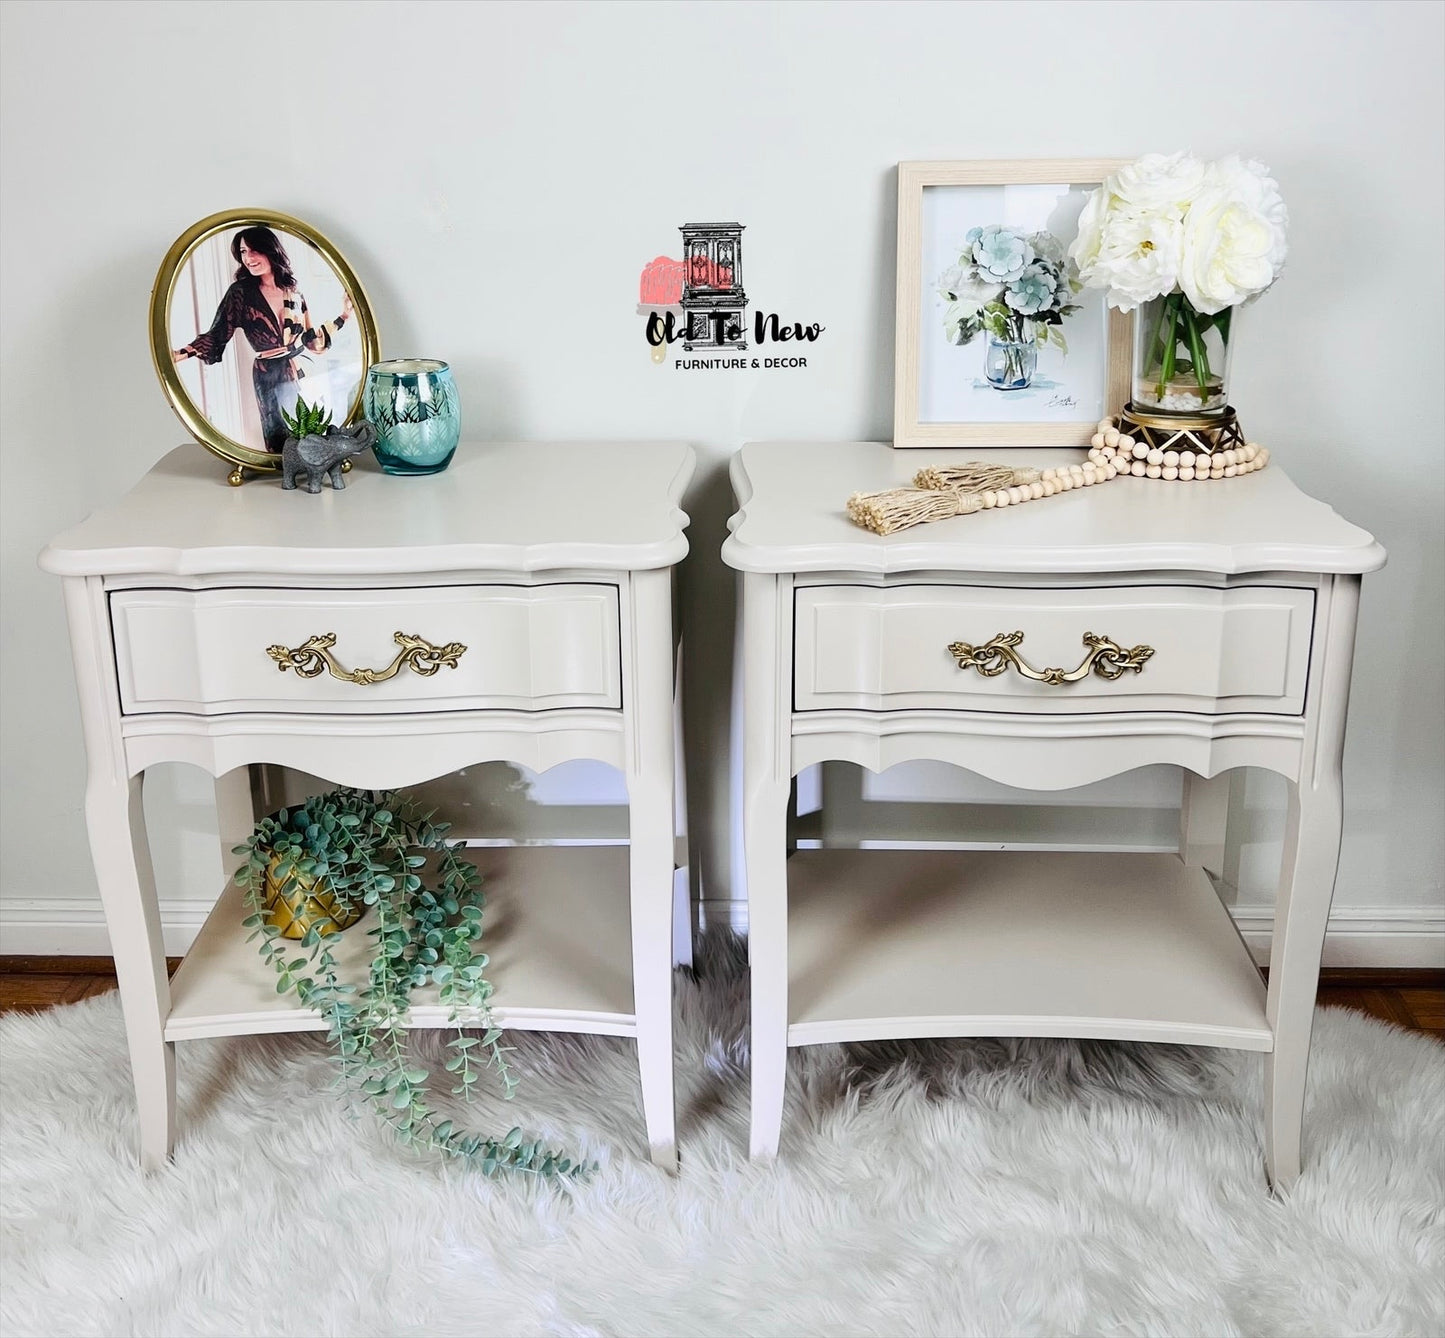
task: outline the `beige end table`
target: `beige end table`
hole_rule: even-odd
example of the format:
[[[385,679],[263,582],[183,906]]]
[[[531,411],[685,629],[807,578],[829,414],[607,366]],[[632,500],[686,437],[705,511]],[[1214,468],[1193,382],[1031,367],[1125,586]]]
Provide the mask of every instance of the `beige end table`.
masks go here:
[[[631,847],[477,849],[485,879],[496,1021],[502,1028],[591,1032],[636,1038],[648,1145],[658,1165],[675,1166],[672,1028],[674,865],[687,857],[675,834],[675,640],[672,569],[687,550],[680,499],[693,471],[693,451],[683,444],[463,444],[448,471],[425,478],[389,478],[368,465],[350,472],[344,492],[286,492],[268,478],[234,489],[199,445],[167,454],[127,496],[51,542],[40,563],[63,580],[89,765],[85,807],[91,848],[115,957],[139,1108],[142,1162],[153,1167],[170,1156],[176,1128],[174,1046],[190,1038],[325,1029],[320,1016],[279,995],[240,922],[245,912],[235,887],[217,889],[217,905],[169,982],[140,796],[147,767],[186,761],[216,776],[224,857],[252,828],[248,764],[271,763],[360,788],[408,786],[488,760],[509,760],[539,772],[570,758],[602,759],[626,775]],[[320,634],[335,634],[330,653],[345,671],[389,666],[404,634],[466,646],[456,665],[424,676],[405,669],[384,683],[278,672],[267,646],[299,647]],[[410,1025],[444,1026],[447,1011],[419,992]]]
[[[1076,452],[896,451],[884,443],[750,443],[732,461],[737,508],[722,555],[741,575],[742,816],[749,907],[753,1042],[751,1152],[766,1158],[778,1150],[788,1046],[885,1038],[960,1036],[1098,1037],[1246,1048],[1266,1053],[1266,1168],[1277,1186],[1297,1178],[1305,1077],[1318,970],[1340,847],[1342,754],[1361,575],[1382,567],[1386,554],[1371,537],[1299,491],[1278,466],[1236,481],[1184,486],[1125,479],[1021,507],[989,511],[879,537],[853,526],[842,509],[848,493],[905,486],[920,467],[977,458],[1045,466],[1077,460]],[[941,759],[1014,787],[1057,791],[1160,762],[1186,770],[1179,855],[863,850],[786,851],[790,780],[811,764],[840,758],[876,771],[917,758]],[[1244,765],[1274,770],[1289,782],[1289,808],[1267,988],[1202,865],[1224,843],[1221,774]],[[1016,655],[1036,669],[1081,665],[1086,632],[1154,650],[1140,670],[1061,683],[1033,682],[1007,661],[994,677],[961,666],[948,647],[1020,632]]]

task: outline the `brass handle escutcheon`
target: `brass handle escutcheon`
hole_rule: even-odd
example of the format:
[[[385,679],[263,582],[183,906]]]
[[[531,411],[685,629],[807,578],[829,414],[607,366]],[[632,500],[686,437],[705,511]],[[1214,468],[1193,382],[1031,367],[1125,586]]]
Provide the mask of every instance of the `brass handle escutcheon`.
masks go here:
[[[432,676],[444,665],[453,669],[468,647],[456,642],[437,647],[419,636],[398,631],[393,638],[401,649],[391,663],[382,669],[343,669],[330,652],[337,639],[333,632],[313,636],[296,648],[274,645],[267,647],[267,653],[277,664],[279,671],[293,669],[300,677],[313,678],[327,669],[334,678],[362,685],[384,682],[396,676],[405,665],[421,676]]]
[[[1138,674],[1155,652],[1149,645],[1139,645],[1126,649],[1108,637],[1085,632],[1082,643],[1090,649],[1081,664],[1070,672],[1059,668],[1033,669],[1014,650],[1025,638],[1021,631],[999,634],[980,646],[962,642],[950,643],[948,650],[955,658],[960,669],[976,669],[982,676],[993,677],[1004,672],[1010,665],[1026,678],[1046,684],[1059,685],[1078,682],[1092,672],[1105,679],[1117,679],[1128,669]]]

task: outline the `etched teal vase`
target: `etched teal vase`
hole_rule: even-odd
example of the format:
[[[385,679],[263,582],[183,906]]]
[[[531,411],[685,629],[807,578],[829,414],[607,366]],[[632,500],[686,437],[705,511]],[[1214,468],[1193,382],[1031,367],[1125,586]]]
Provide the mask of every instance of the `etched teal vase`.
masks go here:
[[[374,453],[383,471],[395,475],[429,475],[445,469],[454,455],[460,436],[460,411],[455,385],[447,363],[431,359],[396,359],[375,364],[368,370],[364,402],[365,417],[375,430]]]

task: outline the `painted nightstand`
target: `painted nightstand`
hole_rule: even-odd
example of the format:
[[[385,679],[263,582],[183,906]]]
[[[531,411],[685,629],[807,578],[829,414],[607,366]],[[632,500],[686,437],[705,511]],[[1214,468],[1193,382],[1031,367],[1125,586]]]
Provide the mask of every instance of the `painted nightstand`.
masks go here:
[[[325,1029],[319,1016],[278,995],[244,929],[239,893],[228,887],[169,982],[140,800],[145,769],[163,761],[186,761],[216,776],[223,851],[238,843],[253,824],[247,764],[272,763],[358,787],[407,786],[487,760],[506,759],[540,772],[569,758],[602,759],[627,777],[631,846],[480,849],[473,852],[486,878],[496,1022],[504,1028],[588,1032],[636,1037],[648,1144],[658,1165],[675,1167],[671,1013],[675,866],[675,639],[672,569],[687,550],[680,499],[693,471],[693,451],[683,444],[464,444],[447,473],[402,481],[357,468],[341,493],[287,493],[268,480],[233,490],[197,446],[164,457],[126,497],[53,541],[40,564],[63,579],[89,764],[85,816],[116,962],[139,1106],[142,1162],[154,1167],[170,1155],[175,1131],[175,1043],[197,1037]],[[389,667],[407,637],[466,646],[454,663],[371,682],[279,671],[268,646],[300,647],[333,633],[326,652],[345,672]],[[446,1010],[420,996],[412,1026],[443,1026]]]
[[[731,464],[738,507],[722,555],[741,575],[742,814],[752,969],[752,1154],[767,1157],[778,1151],[787,1047],[831,1041],[950,1036],[1100,1037],[1233,1047],[1266,1052],[1266,1166],[1276,1186],[1297,1178],[1304,1088],[1316,983],[1340,846],[1342,750],[1361,576],[1386,560],[1374,539],[1299,491],[1279,468],[1203,488],[1126,479],[1026,506],[939,522],[882,538],[855,527],[843,513],[846,495],[906,485],[920,467],[977,458],[1019,463],[1019,452],[897,451],[882,443],[761,443],[745,446]],[[916,758],[942,759],[1014,787],[1058,791],[1158,762],[1186,769],[1179,855],[823,849],[787,855],[785,824],[792,777],[811,764],[842,758],[876,771]],[[1289,810],[1267,988],[1203,867],[1223,844],[1222,772],[1247,765],[1277,772],[1289,781]],[[1009,646],[1031,668],[1073,670],[1088,657],[1087,633],[1154,650],[1137,671],[1040,683],[1005,660],[1002,673],[984,675],[949,651],[1021,631]],[[1073,461],[1075,452],[1034,450],[1027,464]]]

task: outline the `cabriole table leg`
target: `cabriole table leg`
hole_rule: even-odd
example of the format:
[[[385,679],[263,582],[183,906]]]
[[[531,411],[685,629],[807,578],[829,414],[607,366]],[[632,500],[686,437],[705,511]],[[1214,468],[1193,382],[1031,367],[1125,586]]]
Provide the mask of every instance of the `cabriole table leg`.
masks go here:
[[[790,584],[773,576],[748,573],[743,576],[740,632],[743,724],[741,813],[749,921],[748,934],[751,992],[751,1104],[750,1155],[765,1160],[776,1156],[780,1138],[787,1064],[788,984],[787,814],[791,795],[791,723],[788,672],[791,667]]]
[[[671,572],[665,570],[633,572],[629,582],[630,606],[626,623],[631,630],[632,697],[627,706],[630,884],[634,1005],[644,1115],[652,1162],[671,1173],[677,1169],[673,1059],[673,940],[675,827],[674,658],[671,637]]]
[[[159,1168],[169,1157],[174,1143],[176,1098],[174,1045],[163,1038],[170,997],[164,946],[143,811],[141,777],[122,780],[93,774],[87,787],[85,809],[93,862],[106,916],[122,1004],[139,1115],[141,1163],[147,1170]]]
[[[1314,636],[1323,660],[1301,777],[1289,785],[1288,810],[1272,939],[1267,1014],[1275,1038],[1265,1066],[1266,1170],[1275,1191],[1289,1188],[1301,1172],[1301,1133],[1310,1041],[1321,958],[1338,866],[1343,820],[1343,746],[1356,630],[1360,577],[1335,576],[1323,587]]]

